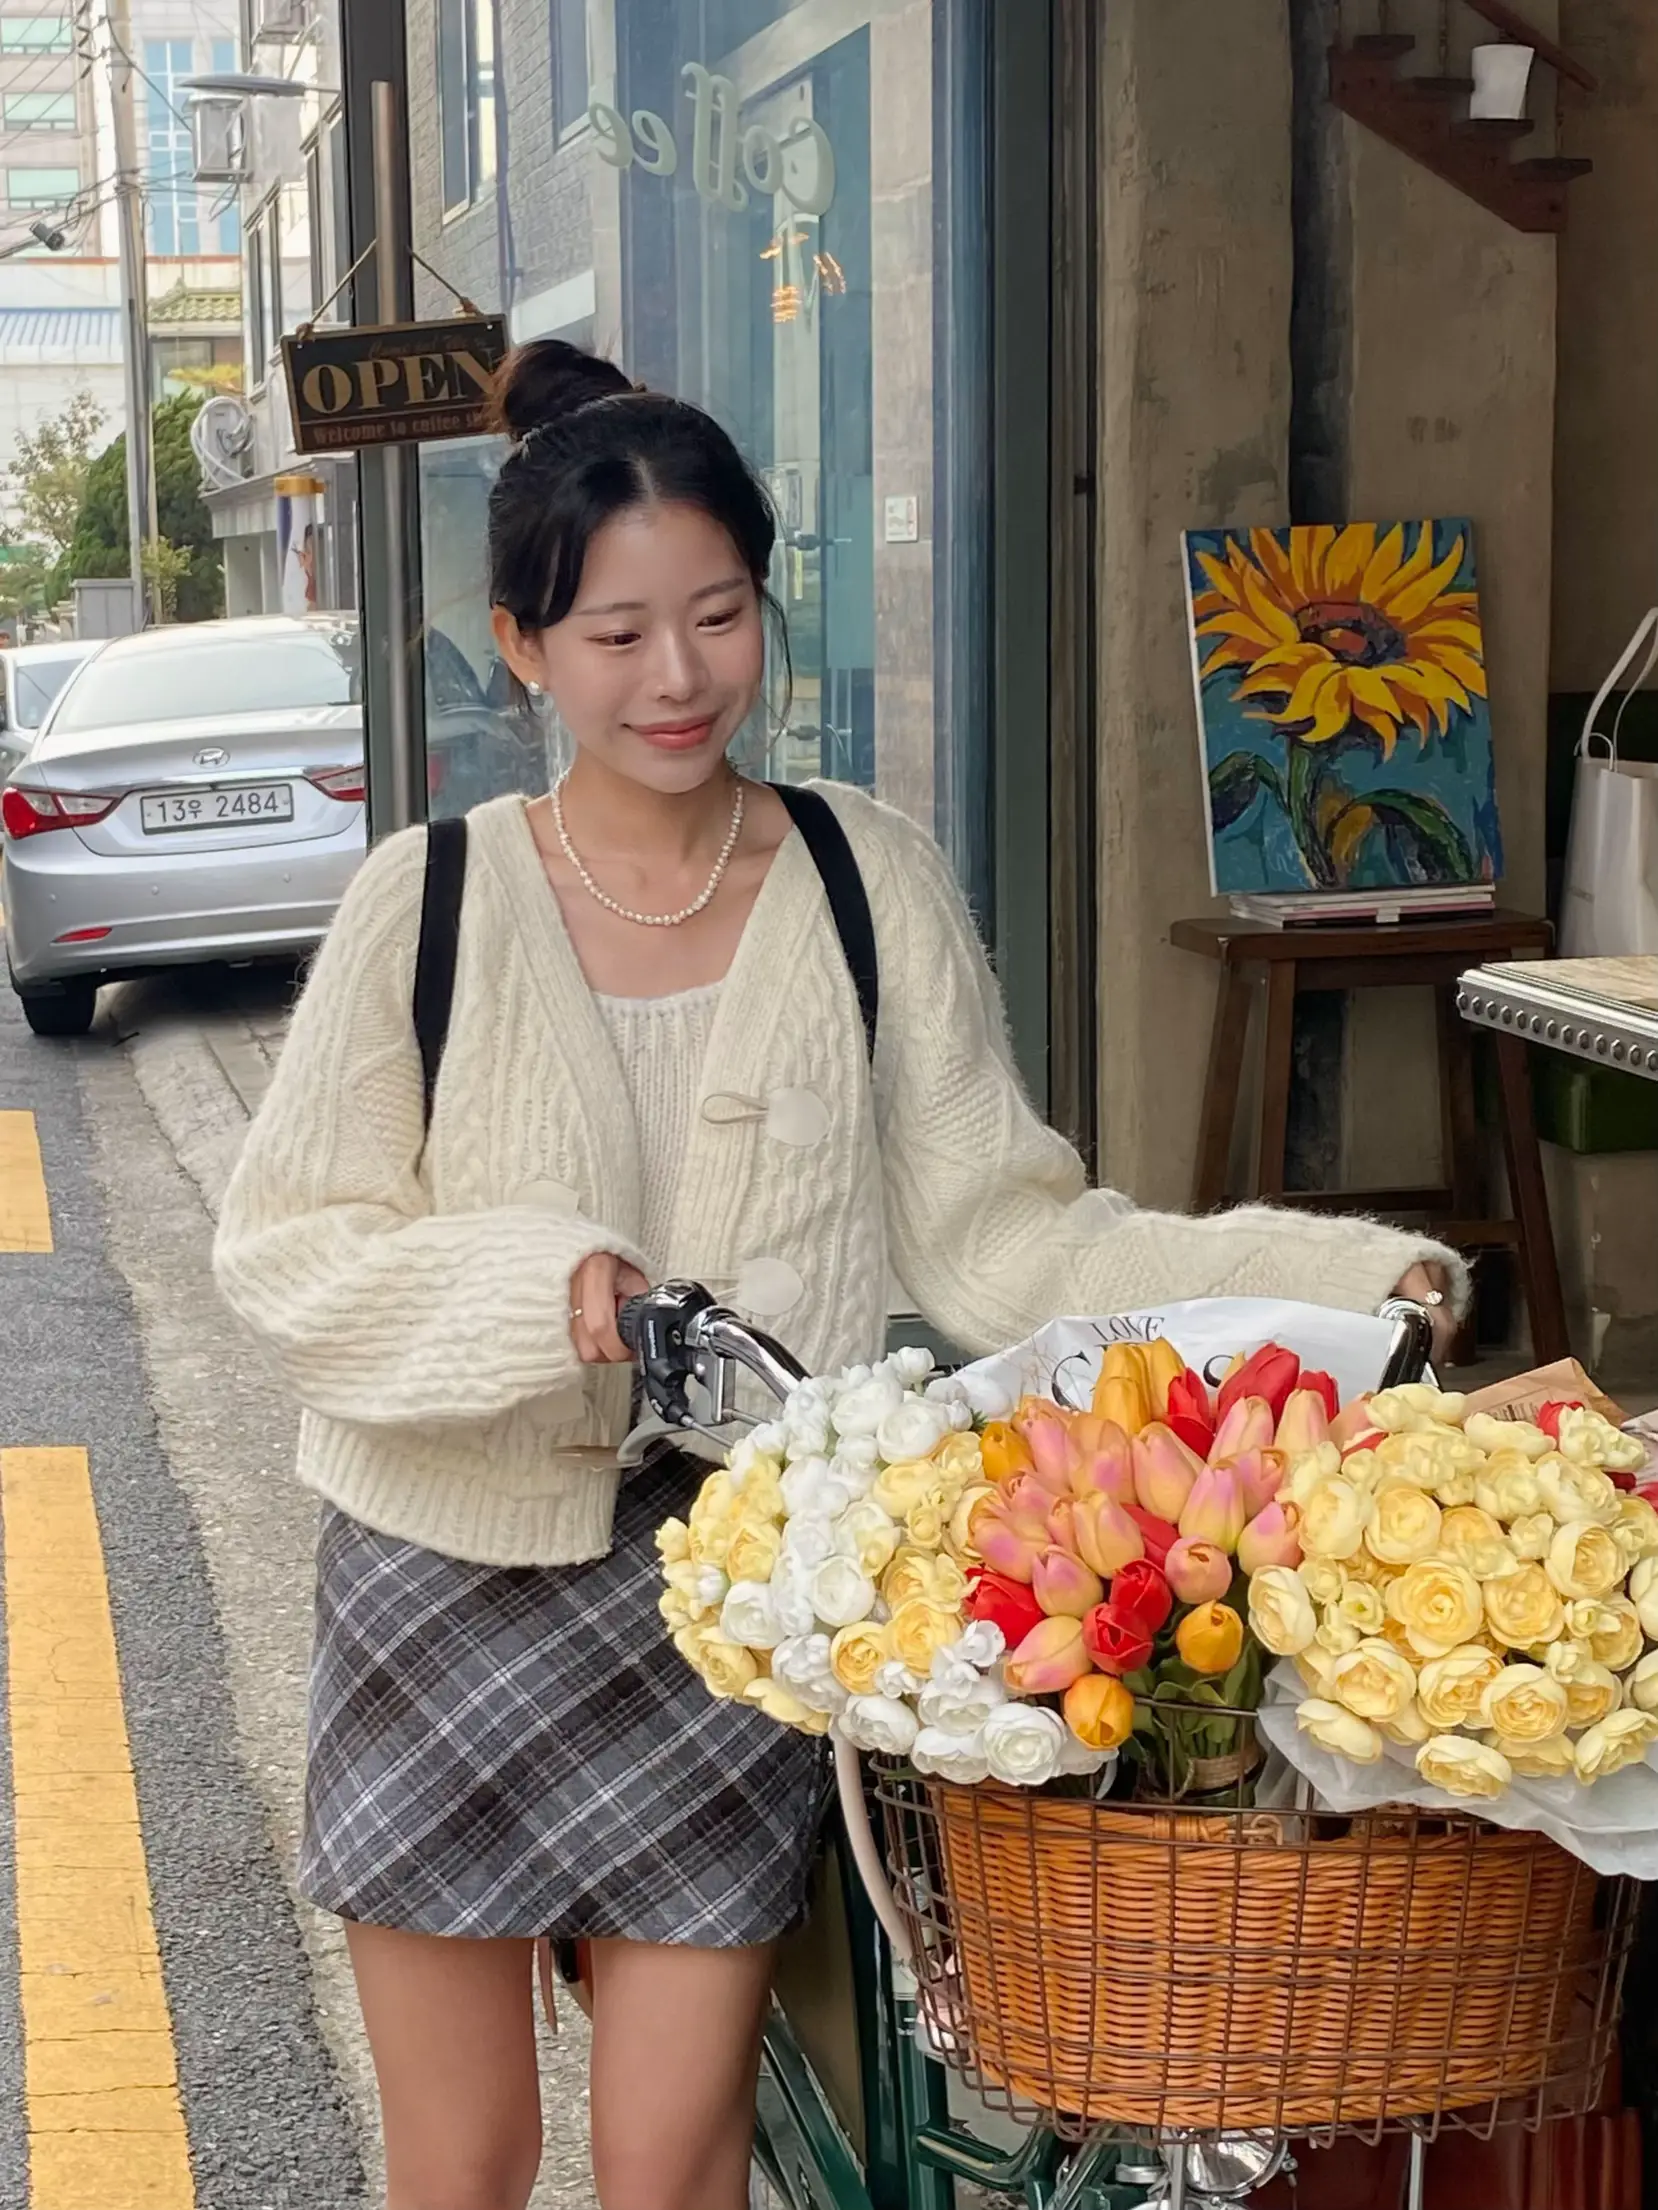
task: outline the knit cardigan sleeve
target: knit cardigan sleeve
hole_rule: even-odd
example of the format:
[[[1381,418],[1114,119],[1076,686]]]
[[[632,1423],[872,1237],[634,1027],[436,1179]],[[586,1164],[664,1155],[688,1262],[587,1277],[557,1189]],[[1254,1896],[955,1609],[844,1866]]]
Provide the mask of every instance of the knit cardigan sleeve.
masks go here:
[[[419,831],[389,841],[370,855],[347,893],[296,1012],[275,1075],[225,1197],[215,1244],[215,1272],[229,1304],[272,1352],[299,1402],[328,1418],[370,1425],[473,1423],[526,1400],[581,1388],[583,1376],[569,1333],[570,1279],[585,1257],[602,1250],[633,1258],[628,1242],[579,1216],[530,1203],[435,1215],[419,1172],[425,1137],[421,1069],[410,1009],[425,843]]]
[[[1467,1300],[1467,1266],[1449,1248],[1377,1223],[1253,1205],[1202,1218],[1140,1210],[1117,1192],[1090,1191],[1078,1155],[1033,1111],[1012,1064],[999,991],[946,862],[930,837],[885,814],[884,833],[859,849],[876,871],[883,995],[877,1082],[892,1264],[928,1319],[960,1346],[978,1354],[1010,1345],[1061,1313],[1100,1315],[1208,1295],[1283,1297],[1358,1310],[1373,1309],[1419,1259],[1437,1260],[1448,1269],[1458,1310]]]

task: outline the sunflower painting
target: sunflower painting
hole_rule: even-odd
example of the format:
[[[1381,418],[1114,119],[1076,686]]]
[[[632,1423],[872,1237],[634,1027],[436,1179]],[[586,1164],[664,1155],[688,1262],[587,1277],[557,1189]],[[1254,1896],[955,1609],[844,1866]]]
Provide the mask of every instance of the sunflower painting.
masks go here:
[[[1198,531],[1185,536],[1185,565],[1209,806],[1212,881],[1220,892],[1284,894],[1470,884],[1493,881],[1501,866],[1483,646],[1470,523],[1422,520],[1403,524]]]

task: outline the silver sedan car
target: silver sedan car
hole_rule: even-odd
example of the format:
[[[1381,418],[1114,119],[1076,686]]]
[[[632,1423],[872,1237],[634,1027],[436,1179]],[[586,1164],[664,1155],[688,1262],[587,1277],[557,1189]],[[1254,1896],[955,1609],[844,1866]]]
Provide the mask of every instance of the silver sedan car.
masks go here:
[[[0,649],[0,782],[26,757],[49,710],[71,675],[89,655],[98,649],[101,639],[65,639]]]
[[[330,615],[301,618],[269,616],[158,629],[110,641],[71,679],[25,761],[0,794],[4,839],[0,877],[10,978],[31,1029],[43,1036],[79,1035],[90,1028],[99,984],[178,964],[300,955],[323,937],[365,847],[364,769],[354,619]]]

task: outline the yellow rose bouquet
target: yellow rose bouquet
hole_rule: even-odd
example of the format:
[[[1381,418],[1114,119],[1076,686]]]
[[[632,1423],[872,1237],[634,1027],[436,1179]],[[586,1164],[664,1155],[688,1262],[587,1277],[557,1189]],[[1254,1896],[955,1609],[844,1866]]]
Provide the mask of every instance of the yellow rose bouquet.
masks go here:
[[[1569,1779],[1585,1785],[1646,1758],[1658,1732],[1658,1509],[1633,1490],[1631,1475],[1645,1464],[1645,1447],[1584,1404],[1545,1404],[1535,1422],[1469,1414],[1466,1398],[1415,1384],[1352,1401],[1323,1440],[1285,1468],[1302,1559],[1258,1573],[1248,1591],[1251,1629],[1266,1650],[1293,1663],[1305,1689],[1295,1722],[1313,1744],[1357,1766],[1377,1764],[1390,1752],[1410,1758],[1421,1781],[1471,1802],[1501,1797],[1515,1777]]]

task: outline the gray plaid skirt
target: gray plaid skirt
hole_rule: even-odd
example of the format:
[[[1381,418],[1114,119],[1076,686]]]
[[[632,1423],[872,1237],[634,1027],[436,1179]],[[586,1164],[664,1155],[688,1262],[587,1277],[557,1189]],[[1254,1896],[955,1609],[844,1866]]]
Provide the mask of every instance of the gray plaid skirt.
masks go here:
[[[499,1569],[461,1562],[373,1532],[329,1507],[321,1527],[301,1888],[310,1901],[347,1920],[449,1936],[613,1937],[724,1948],[766,1942],[788,1930],[802,1910],[829,1767],[822,1744],[778,1725],[751,1707],[713,1699],[668,1641],[656,1607],[662,1586],[653,1537],[663,1519],[685,1510],[707,1468],[668,1453],[622,1483],[611,1552],[575,1567]]]

